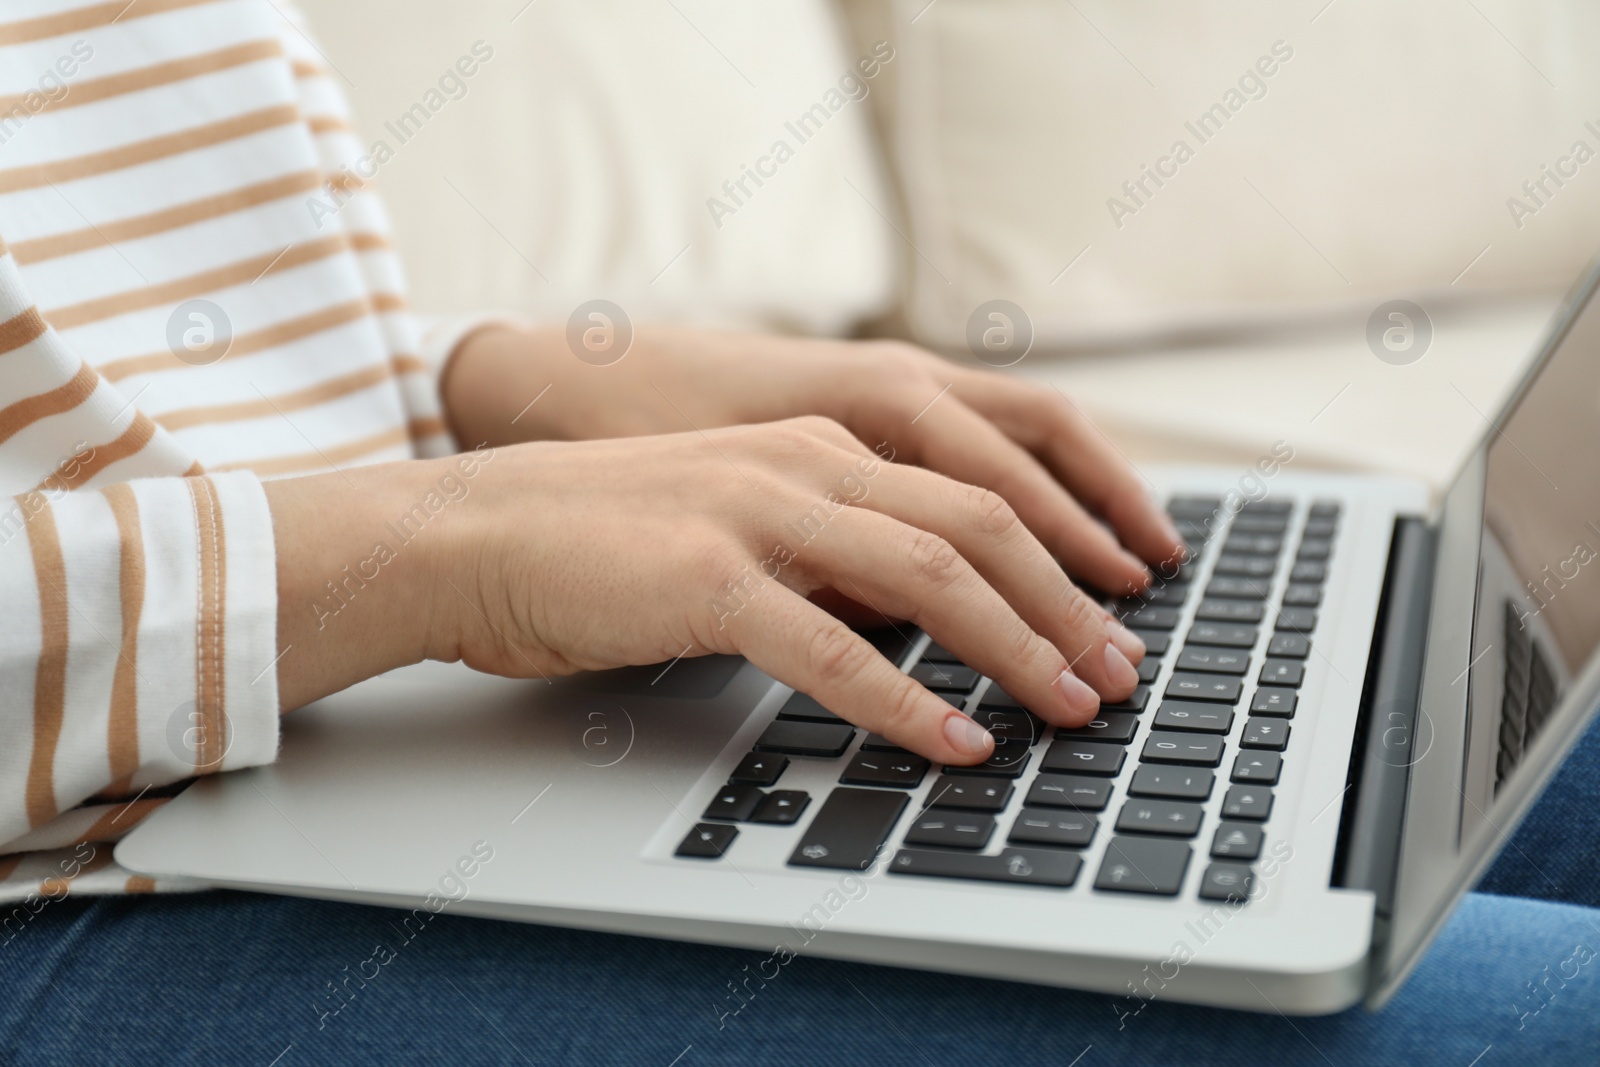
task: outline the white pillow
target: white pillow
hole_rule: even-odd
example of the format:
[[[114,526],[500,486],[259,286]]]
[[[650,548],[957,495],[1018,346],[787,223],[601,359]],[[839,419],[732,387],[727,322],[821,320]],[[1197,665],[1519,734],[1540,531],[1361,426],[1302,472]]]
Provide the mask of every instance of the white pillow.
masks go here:
[[[1273,0],[1219,0],[1150,4],[1042,0],[840,0],[860,36],[886,36],[898,51],[895,92],[875,96],[909,216],[905,308],[910,333],[928,343],[964,350],[967,319],[979,303],[1002,297],[1022,306],[1034,322],[1035,347],[1148,339],[1155,335],[1352,311],[1362,315],[1391,297],[1430,301],[1567,285],[1600,246],[1600,160],[1561,163],[1578,140],[1600,153],[1600,90],[1600,7],[1575,0],[1524,5],[1500,0],[1340,0],[1287,6]],[[1514,219],[1510,198],[1535,206],[1523,188],[1547,164],[1570,172],[1563,189],[1547,181],[1543,207]],[[1172,155],[1179,140],[1194,154],[1180,165]],[[1210,128],[1198,128],[1201,116],[1219,106]],[[1168,171],[1158,185],[1144,168]]]
[[[385,140],[394,152],[375,177],[392,215],[419,309],[449,315],[493,306],[562,322],[579,303],[602,297],[620,304],[636,322],[654,319],[837,333],[884,309],[896,290],[893,232],[879,212],[894,215],[871,134],[868,104],[837,91],[843,78],[860,73],[827,0],[736,5],[694,0],[642,4],[613,0],[537,0],[522,8],[513,0],[388,0],[302,0],[355,108],[363,141]],[[477,41],[493,53],[422,124],[390,127],[417,104],[439,104],[440,96],[424,98]],[[788,125],[820,103],[827,120],[814,119],[803,144]],[[743,196],[736,187],[748,166],[771,173],[759,187],[746,177]],[[789,143],[793,158],[764,161],[779,140]]]

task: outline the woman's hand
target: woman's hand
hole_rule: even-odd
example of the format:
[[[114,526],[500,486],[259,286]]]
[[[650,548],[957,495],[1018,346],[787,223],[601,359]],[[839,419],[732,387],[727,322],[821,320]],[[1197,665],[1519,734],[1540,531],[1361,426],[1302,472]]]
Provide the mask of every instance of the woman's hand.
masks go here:
[[[831,417],[883,454],[1001,494],[1041,542],[1077,576],[1110,593],[1137,593],[1149,582],[1146,566],[1172,560],[1183,548],[1175,529],[1149,498],[1135,472],[1062,394],[1005,375],[963,368],[909,345],[893,342],[838,342],[662,328],[640,329],[624,357],[601,367],[575,357],[562,330],[493,326],[472,334],[456,351],[443,391],[452,423],[464,443],[494,445],[538,439],[577,440],[692,431],[811,415]]]
[[[541,443],[268,483],[279,545],[281,689],[288,708],[387,668],[422,658],[455,660],[498,675],[537,677],[718,652],[738,653],[847,718],[931,759],[954,763],[980,762],[993,748],[989,734],[911,679],[807,597],[830,589],[882,615],[909,619],[1051,723],[1077,726],[1093,717],[1100,699],[1122,700],[1134,689],[1142,645],[1078,590],[1000,496],[915,467],[885,462],[838,424],[815,417],[768,424],[588,443]],[[362,584],[347,597],[330,596],[352,565]]]

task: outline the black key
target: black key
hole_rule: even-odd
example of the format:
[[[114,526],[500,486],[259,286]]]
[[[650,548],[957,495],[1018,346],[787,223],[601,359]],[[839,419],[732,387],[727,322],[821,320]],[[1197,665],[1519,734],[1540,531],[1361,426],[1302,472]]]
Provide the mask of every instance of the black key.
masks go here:
[[[1297,554],[1297,560],[1307,560],[1324,561],[1328,559],[1331,554],[1332,540],[1318,538],[1303,540],[1300,545]]]
[[[1023,808],[1014,822],[1007,840],[1007,844],[1035,844],[1068,847],[1080,847],[1088,845],[1092,841],[1099,821],[1092,815],[1081,812]]]
[[[1251,514],[1288,515],[1293,509],[1292,501],[1268,499],[1263,498],[1258,500],[1246,500],[1240,507],[1241,513]]]
[[[1254,786],[1235,785],[1229,788],[1224,800],[1222,813],[1225,818],[1264,821],[1269,817],[1273,804],[1273,795],[1270,789]]]
[[[1310,639],[1301,634],[1289,633],[1277,633],[1270,640],[1267,652],[1269,656],[1297,659],[1303,659],[1309,656],[1310,648]]]
[[[932,691],[934,695],[944,700],[953,707],[960,709],[964,707],[966,700],[967,694],[955,692],[950,692]]]
[[[1149,697],[1149,691],[1148,687],[1141,685],[1136,687],[1133,693],[1126,700],[1116,703],[1102,704],[1101,709],[1103,713],[1112,711],[1138,713],[1142,712],[1147,705]]]
[[[1207,598],[1241,599],[1246,600],[1264,600],[1271,594],[1271,582],[1263,579],[1240,577],[1222,576],[1211,579],[1205,594]]]
[[[1280,631],[1288,631],[1309,634],[1315,629],[1317,618],[1315,609],[1304,607],[1284,607],[1278,614],[1275,628]]]
[[[898,756],[893,754],[876,752],[857,752],[838,780],[844,785],[867,785],[909,789],[920,784],[930,765],[929,760],[913,755]]]
[[[1214,571],[1215,575],[1263,579],[1268,579],[1275,573],[1277,565],[1275,558],[1259,556],[1237,555],[1222,555],[1218,560]]]
[[[921,654],[920,659],[925,662],[944,663],[961,665],[960,658],[934,641],[928,645]]]
[[[1269,715],[1288,718],[1293,716],[1297,703],[1297,695],[1293,690],[1277,688],[1264,687],[1258,688],[1251,702],[1250,711],[1255,714]]]
[[[1221,506],[1221,500],[1214,497],[1176,496],[1167,501],[1167,513],[1175,518],[1186,517],[1208,518],[1216,514]]]
[[[1138,716],[1134,714],[1102,711],[1084,727],[1073,729],[1057,729],[1055,737],[1120,744],[1130,743],[1137,730]]]
[[[1263,664],[1258,680],[1261,685],[1298,687],[1303,680],[1305,665],[1298,661],[1283,659],[1267,659]]]
[[[1176,665],[1179,670],[1236,675],[1246,674],[1250,661],[1249,652],[1233,649],[1198,646],[1188,646],[1181,653]]]
[[[1281,769],[1282,757],[1272,752],[1242,752],[1236,757],[1231,776],[1232,782],[1268,785],[1276,785]]]
[[[1147,605],[1130,614],[1120,617],[1120,621],[1129,628],[1169,631],[1176,626],[1179,616],[1178,609],[1172,607]]]
[[[1336,501],[1316,501],[1309,509],[1309,516],[1318,519],[1336,518],[1340,515],[1341,505]]]
[[[1237,623],[1259,623],[1264,617],[1266,605],[1257,601],[1217,599],[1206,599],[1201,601],[1196,614],[1196,620]]]
[[[1251,717],[1247,720],[1240,742],[1242,748],[1267,750],[1280,752],[1284,750],[1290,733],[1290,727],[1288,723],[1273,719]]]
[[[1184,842],[1153,839],[1114,837],[1108,846],[1094,883],[1097,890],[1173,896],[1180,891],[1192,851]]]
[[[1243,554],[1267,556],[1275,556],[1282,550],[1282,537],[1265,534],[1240,533],[1231,533],[1223,546],[1223,552],[1230,554]]]
[[[1148,737],[1141,753],[1141,761],[1149,763],[1201,765],[1215,767],[1220,763],[1225,741],[1223,737],[1218,736],[1162,731],[1153,731]]]
[[[772,786],[789,764],[787,757],[752,752],[746,755],[729,776],[729,782],[757,786]]]
[[[1258,631],[1256,627],[1248,625],[1205,621],[1196,623],[1190,628],[1187,638],[1187,644],[1246,649],[1253,648],[1258,638]]]
[[[1116,828],[1117,833],[1130,832],[1190,837],[1197,833],[1204,814],[1200,804],[1156,799],[1130,799],[1124,805],[1117,819]]]
[[[1230,704],[1236,703],[1241,695],[1242,684],[1239,679],[1223,676],[1192,673],[1175,673],[1170,680],[1165,691],[1165,698],[1220,702]]]
[[[1325,518],[1311,518],[1307,522],[1303,532],[1303,537],[1317,539],[1331,539],[1337,532],[1337,520]]]
[[[909,751],[879,734],[871,733],[863,742],[861,747],[862,751],[877,751],[882,752],[905,753]]]
[[[808,695],[795,692],[778,712],[777,718],[781,720],[806,721],[836,724],[845,723],[844,719],[827,709]]]
[[[1161,632],[1149,631],[1142,631],[1135,629],[1134,634],[1144,643],[1148,655],[1157,657],[1165,655],[1170,645],[1170,634]]]
[[[1153,683],[1161,668],[1161,660],[1148,654],[1137,666],[1138,679],[1141,684]]]
[[[939,778],[928,795],[926,806],[989,812],[998,812],[1005,808],[1014,792],[1014,787],[1011,782],[1003,779],[972,777],[954,777],[946,775]]]
[[[723,786],[717,793],[704,813],[703,818],[730,821],[747,821],[766,795],[756,786],[729,783]]]
[[[728,824],[697,823],[676,849],[674,854],[679,857],[694,858],[719,859],[739,833],[738,829]]]
[[[971,714],[973,719],[990,732],[998,742],[1014,742],[1030,745],[1042,737],[1042,728],[1031,714],[1021,709],[1000,708],[991,706],[981,706]]]
[[[899,666],[903,661],[914,639],[914,635],[909,632],[903,632],[891,627],[882,627],[859,632],[861,636],[874,646],[883,656]]]
[[[1253,873],[1248,866],[1229,863],[1211,863],[1203,874],[1198,895],[1201,899],[1240,903],[1246,902],[1253,883]]]
[[[893,873],[980,880],[1069,888],[1075,881],[1082,866],[1082,858],[1076,852],[1027,849],[1008,849],[995,856],[915,849],[900,849],[887,868]]]
[[[974,775],[1013,778],[1020,777],[1027,768],[1030,758],[1028,745],[1017,743],[997,743],[994,751],[988,759],[976,765],[966,766],[946,765],[943,769],[946,775]]]
[[[1141,766],[1136,771],[1129,786],[1129,795],[1203,801],[1209,798],[1215,777],[1210,771],[1173,767]]]
[[[1141,594],[1119,600],[1116,607],[1119,614],[1131,614],[1146,604],[1173,606],[1183,603],[1189,588],[1187,584],[1165,584],[1154,584]]]
[[[835,787],[811,821],[788,861],[789,865],[864,871],[871,866],[908,802],[908,796],[898,791],[843,787]]]
[[[996,684],[991,684],[979,702],[979,708],[996,708],[1019,709],[1023,708],[1020,702]]]
[[[1283,534],[1287,528],[1289,520],[1287,514],[1255,514],[1245,513],[1237,516],[1230,525],[1230,531],[1235,532]]]
[[[754,823],[778,825],[791,825],[797,822],[810,803],[810,796],[803,791],[789,790],[777,790],[767,794],[757,807],[750,819]]]
[[[1297,583],[1319,583],[1326,579],[1327,568],[1325,563],[1317,561],[1308,560],[1296,562],[1292,567],[1290,573],[1290,581]]]
[[[1323,597],[1322,589],[1319,585],[1299,584],[1290,584],[1285,591],[1282,603],[1286,606],[1319,607]]]
[[[1055,740],[1045,754],[1041,764],[1041,770],[1046,771],[1112,777],[1119,773],[1125,758],[1125,750],[1122,746],[1071,740]]]
[[[916,665],[910,672],[912,678],[929,689],[969,693],[976,686],[979,676],[977,671],[959,664],[933,663],[924,662]]]
[[[995,820],[991,815],[933,808],[922,812],[914,820],[904,839],[905,844],[930,846],[981,849],[987,844],[995,828]]]
[[[1263,843],[1264,831],[1260,826],[1249,823],[1235,822],[1223,822],[1218,828],[1213,838],[1210,853],[1213,858],[1252,861],[1259,857]]]
[[[854,738],[855,732],[851,726],[797,721],[776,721],[767,727],[754,746],[757,750],[807,756],[837,757],[842,754]]]
[[[1218,734],[1227,734],[1231,729],[1234,713],[1229,705],[1198,702],[1179,701],[1171,704],[1162,704],[1154,720],[1154,728]]]
[[[1102,811],[1109,800],[1112,784],[1109,780],[1065,775],[1041,773],[1035,779],[1025,801],[1028,807],[1067,807],[1090,811]]]

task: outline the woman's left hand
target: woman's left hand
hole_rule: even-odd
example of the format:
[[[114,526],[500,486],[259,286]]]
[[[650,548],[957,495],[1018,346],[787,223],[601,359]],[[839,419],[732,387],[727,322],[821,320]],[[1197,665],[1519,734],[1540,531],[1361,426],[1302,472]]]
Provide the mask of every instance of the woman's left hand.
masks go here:
[[[455,351],[442,390],[451,423],[463,445],[500,445],[539,439],[579,440],[671,433],[816,415],[832,417],[886,458],[924,466],[959,481],[993,490],[1006,499],[1025,524],[1072,574],[1109,593],[1137,592],[1147,585],[1150,566],[1180,555],[1183,544],[1169,520],[1146,493],[1137,473],[1063,394],[1007,375],[961,367],[904,342],[814,340],[661,327],[639,328],[622,359],[580,359],[568,348],[564,329],[496,325],[477,330]]]

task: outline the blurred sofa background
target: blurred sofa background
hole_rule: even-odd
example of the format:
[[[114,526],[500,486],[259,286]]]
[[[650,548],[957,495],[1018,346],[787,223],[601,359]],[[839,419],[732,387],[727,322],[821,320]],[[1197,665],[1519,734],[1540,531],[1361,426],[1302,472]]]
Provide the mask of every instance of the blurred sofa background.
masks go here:
[[[1285,439],[1305,465],[1396,469],[1441,482],[1491,413],[1560,299],[1600,244],[1600,8],[1573,0],[1344,0],[1109,3],[1104,0],[522,0],[389,0],[301,0],[327,59],[354,102],[362,128],[333,134],[388,146],[375,178],[394,216],[418,309],[432,315],[500,308],[555,322],[592,297],[613,299],[634,318],[819,334],[899,336],[968,361],[967,320],[986,300],[1012,300],[1030,321],[1035,342],[1015,372],[1041,377],[1072,395],[1132,457],[1246,462]],[[1380,360],[1366,341],[1368,315],[1394,298],[1420,304],[1432,329],[1426,348],[1412,360]],[[481,58],[471,78],[446,76],[469,53]]]

